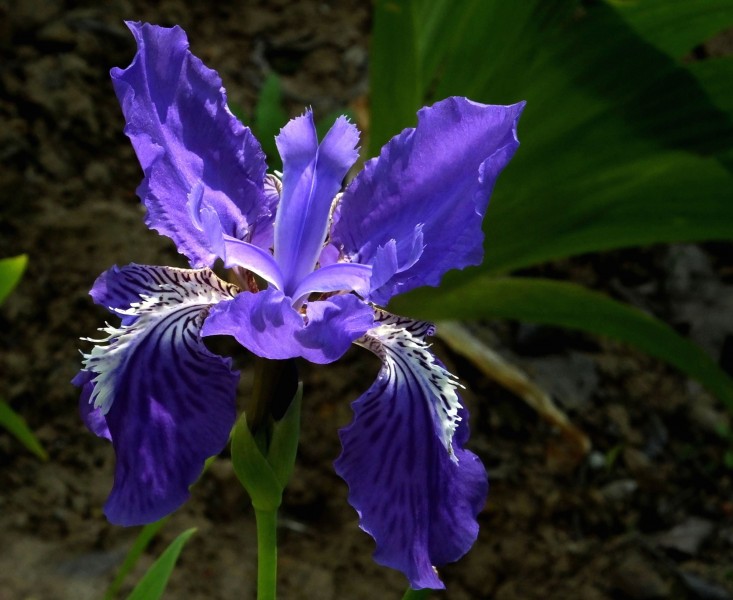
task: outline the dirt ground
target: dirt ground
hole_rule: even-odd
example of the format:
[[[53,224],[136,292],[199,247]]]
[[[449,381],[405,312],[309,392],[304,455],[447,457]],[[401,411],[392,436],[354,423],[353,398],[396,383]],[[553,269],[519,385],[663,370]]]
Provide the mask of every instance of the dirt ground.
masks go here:
[[[146,229],[135,190],[142,175],[123,130],[123,120],[107,74],[111,67],[128,65],[135,48],[122,20],[131,19],[185,27],[194,52],[222,75],[230,99],[250,113],[268,71],[281,75],[288,108],[293,115],[309,104],[320,115],[364,100],[367,90],[369,4],[360,0],[331,1],[210,3],[126,0],[107,2],[0,1],[0,256],[29,254],[27,277],[0,311],[0,392],[35,430],[52,458],[42,464],[0,430],[0,600],[100,599],[138,531],[110,526],[100,511],[112,482],[113,449],[86,431],[77,417],[77,392],[69,382],[80,366],[80,337],[92,335],[108,316],[86,294],[97,275],[114,264],[136,263],[187,266],[170,241]],[[434,597],[455,600],[490,598],[496,600],[725,599],[733,597],[733,481],[725,460],[729,448],[715,432],[730,421],[719,402],[670,367],[620,344],[548,328],[503,322],[475,325],[496,349],[529,372],[592,440],[593,450],[578,464],[567,463],[563,439],[529,408],[438,343],[435,348],[470,389],[464,396],[472,415],[471,447],[487,465],[492,487],[476,546],[462,561],[441,570],[449,590]],[[373,541],[358,529],[356,513],[346,504],[346,487],[331,469],[339,450],[337,430],[351,421],[349,403],[370,385],[379,365],[365,353],[353,349],[342,362],[323,368],[302,367],[305,389],[303,435],[296,472],[285,498],[280,533],[280,590],[282,598],[398,598],[406,587],[402,575],[372,563]],[[545,267],[545,274],[574,279],[649,310],[689,335],[733,371],[733,270],[724,258],[730,246],[709,244],[631,250],[583,257]],[[212,600],[255,597],[254,516],[224,454],[196,487],[193,499],[174,515],[141,564],[137,577],[174,536],[192,525],[199,529],[184,550],[165,597]],[[243,356],[242,395],[251,383],[251,370]]]

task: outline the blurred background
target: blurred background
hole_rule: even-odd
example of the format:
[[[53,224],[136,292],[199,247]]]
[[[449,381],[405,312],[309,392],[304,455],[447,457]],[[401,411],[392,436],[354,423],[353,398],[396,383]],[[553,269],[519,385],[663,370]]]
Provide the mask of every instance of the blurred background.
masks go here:
[[[436,599],[722,599],[733,598],[733,434],[730,428],[733,382],[733,0],[525,0],[392,0],[187,2],[0,0],[0,259],[25,254],[28,262],[4,263],[0,294],[0,387],[0,600],[103,597],[140,530],[109,526],[100,511],[112,483],[113,449],[86,431],[77,416],[78,393],[69,383],[80,366],[79,350],[109,316],[86,295],[97,275],[114,264],[187,265],[170,241],[146,229],[135,189],[143,176],[123,131],[124,121],[109,80],[109,68],[128,65],[136,50],[124,19],[184,27],[196,55],[221,74],[232,108],[256,132],[277,169],[271,139],[287,119],[311,105],[324,128],[336,114],[348,113],[361,128],[363,158],[373,157],[392,135],[414,124],[417,108],[454,94],[497,105],[528,100],[519,131],[522,146],[495,189],[486,219],[485,265],[448,276],[440,288],[417,291],[394,301],[395,312],[439,321],[435,350],[468,387],[463,397],[471,413],[471,449],[485,461],[492,487],[475,548],[458,563],[440,570],[449,589]],[[302,364],[305,391],[303,431],[298,464],[284,503],[280,533],[281,598],[373,598],[375,594],[400,597],[406,581],[372,562],[373,541],[361,531],[332,463],[340,451],[337,431],[351,420],[349,404],[372,383],[379,362],[356,348],[340,363],[316,370]],[[193,498],[164,525],[123,585],[120,598],[180,531],[197,526],[171,578],[167,598],[215,599],[255,596],[254,516],[225,452],[193,490]],[[237,356],[243,398],[251,385],[251,367],[245,354]]]

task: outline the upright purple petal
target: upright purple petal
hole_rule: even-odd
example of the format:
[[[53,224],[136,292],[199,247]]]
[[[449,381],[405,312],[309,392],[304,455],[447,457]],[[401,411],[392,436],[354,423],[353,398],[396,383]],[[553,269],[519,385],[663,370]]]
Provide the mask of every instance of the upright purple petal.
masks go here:
[[[467,437],[466,412],[461,406],[456,390],[457,382],[431,354],[423,338],[432,332],[432,326],[377,311],[378,325],[358,342],[380,356],[384,364],[373,386],[354,403],[354,422],[339,433],[344,451],[335,463],[336,471],[349,485],[349,501],[359,514],[361,527],[375,539],[377,547],[374,557],[378,563],[403,571],[414,589],[444,587],[434,568],[457,560],[467,552],[477,537],[478,529],[476,518],[484,504],[488,489],[486,473],[478,458],[462,447]]]
[[[370,160],[344,193],[339,217],[331,233],[331,241],[353,261],[374,266],[372,290],[369,299],[384,306],[393,295],[424,285],[437,285],[446,270],[480,264],[483,255],[481,223],[496,179],[518,148],[516,128],[524,103],[507,106],[481,105],[464,98],[452,97],[419,111],[417,128],[405,130],[385,145],[378,158]]]
[[[300,357],[318,364],[330,363],[341,357],[355,340],[373,326],[373,310],[354,295],[338,295],[323,301],[308,302],[305,315],[292,307],[290,299],[274,288],[269,288],[256,294],[244,292],[232,300],[213,307],[204,325],[202,335],[231,335],[246,348],[260,357],[278,360]]]
[[[282,130],[275,140],[283,161],[283,177],[281,199],[275,224],[275,256],[286,278],[285,294],[291,296],[299,282],[314,269],[326,237],[331,206],[346,174],[357,158],[358,130],[342,116],[337,120],[319,145],[312,113],[308,111],[303,115],[290,121]]]
[[[131,140],[145,175],[138,193],[148,210],[146,221],[150,227],[173,239],[181,253],[187,256],[194,267],[211,266],[216,257],[205,236],[191,217],[186,205],[191,192],[199,184],[203,189],[202,204],[211,208],[219,217],[225,233],[238,239],[268,241],[268,230],[274,218],[273,197],[264,194],[265,162],[261,147],[248,128],[244,127],[228,109],[225,90],[217,73],[207,67],[191,53],[185,33],[178,27],[168,28],[128,22],[138,46],[138,51],[129,68],[111,70],[112,79],[127,122],[125,132]]]
[[[102,330],[108,335],[84,357],[84,369],[74,381],[82,387],[82,417],[92,430],[112,441],[116,456],[114,485],[104,509],[108,519],[115,524],[134,525],[155,521],[179,507],[189,496],[188,488],[199,476],[208,457],[218,454],[225,446],[235,418],[235,396],[238,373],[231,370],[231,361],[211,353],[202,342],[200,329],[211,304],[230,298],[237,290],[219,279],[208,269],[193,271],[173,268],[134,265],[108,271],[99,280],[105,284],[97,288],[98,298],[114,301],[113,312],[130,317],[120,328],[108,326]],[[131,302],[136,287],[138,301]],[[124,299],[122,291],[130,295]]]

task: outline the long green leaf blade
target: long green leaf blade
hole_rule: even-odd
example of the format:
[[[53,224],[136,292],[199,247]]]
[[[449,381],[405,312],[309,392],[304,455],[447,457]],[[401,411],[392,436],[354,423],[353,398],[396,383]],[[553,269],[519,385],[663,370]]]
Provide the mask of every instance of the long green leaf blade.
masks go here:
[[[171,574],[184,545],[195,532],[196,528],[192,528],[183,532],[174,540],[157,560],[153,564],[134,589],[127,600],[157,600],[162,597]]]
[[[155,536],[167,521],[169,517],[164,518],[144,526],[139,533],[118,572],[105,593],[104,600],[114,600],[118,593],[125,579],[132,571],[137,564],[140,558]]]
[[[27,255],[20,255],[15,257],[0,259],[0,305],[18,283],[24,271],[27,264]]]
[[[0,427],[4,428],[20,441],[26,448],[42,460],[48,460],[48,455],[38,440],[33,433],[28,427],[24,419],[18,414],[5,402],[0,399]]]
[[[670,327],[647,313],[572,283],[551,280],[513,277],[497,278],[483,276],[466,285],[445,287],[439,291],[423,290],[395,300],[394,307],[397,312],[430,319],[454,318],[458,315],[463,319],[494,318],[507,318],[579,329],[626,342],[677,367],[688,375],[698,380],[729,407],[733,410],[733,382],[701,348],[678,334]]]
[[[416,24],[419,5],[418,0],[376,0],[374,4],[374,26],[370,59],[370,87],[371,121],[369,125],[369,156],[374,156],[389,139],[403,128],[415,124],[417,109],[421,106],[422,90],[420,67],[417,55],[418,42]]]

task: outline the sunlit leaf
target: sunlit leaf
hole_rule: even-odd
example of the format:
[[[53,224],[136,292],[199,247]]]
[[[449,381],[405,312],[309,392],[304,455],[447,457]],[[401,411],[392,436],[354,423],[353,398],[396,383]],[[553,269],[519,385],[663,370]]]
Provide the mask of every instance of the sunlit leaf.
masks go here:
[[[405,108],[390,112],[394,132],[415,122],[414,111],[421,103],[452,95],[465,95],[479,101],[501,104],[528,100],[518,131],[522,146],[499,181],[486,218],[486,271],[502,272],[573,254],[658,242],[730,239],[733,235],[733,190],[732,179],[733,121],[728,103],[712,100],[711,88],[720,99],[733,97],[733,77],[717,77],[703,67],[697,74],[645,39],[614,7],[601,3],[579,3],[572,0],[528,0],[524,2],[502,2],[498,0],[466,0],[458,4],[439,0],[424,4],[414,35],[408,27],[390,34],[396,39],[416,37],[422,97],[411,112]],[[391,62],[411,64],[410,52],[391,54]],[[373,119],[381,119],[382,102],[373,102]],[[378,89],[371,93],[387,100],[393,89]],[[393,0],[407,11],[414,3]]]
[[[196,528],[192,528],[183,532],[172,542],[158,559],[151,566],[129,596],[127,600],[157,600],[162,597],[169,579],[184,545],[195,532]]]
[[[27,264],[27,255],[20,255],[15,257],[0,259],[0,305],[18,283],[24,271]]]
[[[396,298],[391,307],[403,314],[435,320],[460,316],[466,319],[507,318],[584,330],[626,342],[675,366],[704,385],[733,410],[733,382],[701,348],[678,334],[670,327],[647,313],[614,300],[598,292],[588,290],[573,283],[541,279],[483,276],[461,286],[444,286],[439,290],[424,288],[410,298]]]

